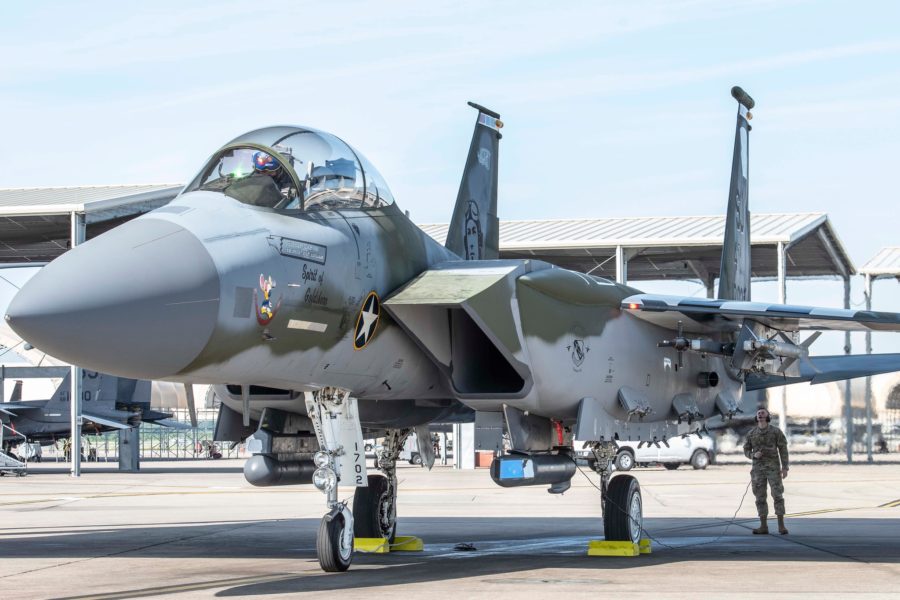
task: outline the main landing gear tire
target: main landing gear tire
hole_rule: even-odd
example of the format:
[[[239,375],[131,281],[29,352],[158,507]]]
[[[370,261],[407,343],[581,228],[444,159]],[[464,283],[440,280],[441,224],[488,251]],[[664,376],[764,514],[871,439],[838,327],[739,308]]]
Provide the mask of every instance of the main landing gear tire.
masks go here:
[[[680,467],[680,463],[663,463],[663,466],[668,470],[676,470]]]
[[[630,475],[619,475],[611,478],[607,491],[607,498],[604,508],[604,529],[605,539],[609,541],[630,541],[634,543],[639,543],[643,529],[642,500],[639,483],[636,478]]]
[[[362,538],[387,538],[390,543],[394,542],[396,531],[396,515],[395,500],[390,491],[387,478],[381,475],[371,474],[368,478],[368,487],[356,487],[353,503],[354,531],[355,537]]]
[[[635,459],[633,454],[626,450],[619,453],[616,458],[615,463],[616,469],[620,471],[630,471],[635,465]]]
[[[353,550],[353,544],[351,540],[349,547],[344,546],[344,536],[345,522],[343,514],[338,514],[330,521],[325,517],[321,520],[316,543],[317,558],[322,569],[327,572],[342,572],[347,570],[352,562]]]

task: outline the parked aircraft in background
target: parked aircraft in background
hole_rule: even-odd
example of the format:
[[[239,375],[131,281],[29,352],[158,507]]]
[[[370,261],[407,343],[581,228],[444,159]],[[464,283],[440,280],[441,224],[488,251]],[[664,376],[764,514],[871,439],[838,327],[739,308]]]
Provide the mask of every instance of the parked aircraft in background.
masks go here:
[[[98,434],[109,431],[130,428],[146,422],[178,427],[187,427],[170,419],[174,415],[153,410],[150,405],[150,382],[122,378],[92,371],[83,371],[83,434]],[[67,375],[49,399],[21,400],[21,382],[17,382],[9,402],[0,403],[0,421],[25,438],[13,435],[4,437],[2,451],[10,451],[25,440],[46,445],[71,436],[70,395],[70,379]]]
[[[393,537],[396,526],[396,460],[409,433],[430,423],[472,418],[473,410],[502,413],[511,448],[492,463],[491,475],[500,486],[547,485],[551,494],[566,491],[576,470],[573,439],[587,441],[601,486],[606,539],[638,541],[643,529],[640,485],[630,473],[609,478],[619,439],[666,445],[671,438],[698,433],[708,416],[736,414],[743,391],[804,381],[818,383],[900,369],[900,355],[808,356],[812,337],[799,340],[801,329],[900,331],[900,314],[751,303],[748,160],[751,97],[734,87],[738,111],[718,299],[660,296],[536,260],[498,260],[497,175],[501,122],[498,114],[475,104],[478,115],[446,244],[434,242],[398,208],[384,180],[363,155],[335,136],[306,127],[269,127],[239,136],[217,151],[173,202],[78,246],[43,268],[13,299],[6,318],[13,329],[35,346],[71,363],[127,377],[214,384],[223,404],[218,430],[220,439],[250,436],[248,447],[256,453],[244,471],[258,485],[310,482],[327,494],[328,512],[321,521],[317,542],[319,562],[326,571],[346,570],[351,562],[354,537]],[[364,437],[385,437],[375,474],[366,473]],[[338,498],[338,484],[357,486],[352,506]],[[424,463],[433,463],[433,455],[423,448]]]

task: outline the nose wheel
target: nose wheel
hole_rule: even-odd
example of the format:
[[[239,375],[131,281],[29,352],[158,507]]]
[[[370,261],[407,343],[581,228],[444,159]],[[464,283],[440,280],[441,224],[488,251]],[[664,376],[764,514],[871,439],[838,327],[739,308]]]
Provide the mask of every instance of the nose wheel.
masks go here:
[[[342,510],[333,511],[322,518],[317,535],[316,545],[317,557],[322,569],[327,572],[339,572],[346,571],[352,562],[353,552],[353,529],[352,518],[348,520],[343,512],[347,510],[344,505]]]

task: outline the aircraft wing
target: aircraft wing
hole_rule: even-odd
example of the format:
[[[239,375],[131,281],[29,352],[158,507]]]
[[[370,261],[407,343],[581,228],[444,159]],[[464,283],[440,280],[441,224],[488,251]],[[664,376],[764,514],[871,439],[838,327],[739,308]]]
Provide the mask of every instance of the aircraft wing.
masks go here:
[[[36,410],[42,408],[46,403],[45,401],[27,402],[4,402],[0,403],[0,408],[5,409],[18,411],[29,410]]]
[[[36,410],[42,408],[44,404],[43,402],[39,404],[24,402],[4,402],[0,404],[0,411],[10,416],[14,416],[23,411]]]
[[[86,413],[81,414],[84,419],[88,420],[98,425],[118,429],[130,429],[131,425],[122,422],[104,418]]]
[[[714,299],[701,299],[690,297],[638,294],[624,299],[620,308],[636,317],[675,331],[681,322],[685,333],[705,334],[717,332],[739,332],[745,319],[776,330],[792,332],[802,330],[877,331],[900,331],[900,314],[895,313],[788,305]]]
[[[745,385],[747,390],[757,390],[803,382],[818,384],[881,374],[900,370],[900,354],[866,354],[862,355],[806,356],[797,361],[797,369],[791,374],[754,372],[746,374]]]

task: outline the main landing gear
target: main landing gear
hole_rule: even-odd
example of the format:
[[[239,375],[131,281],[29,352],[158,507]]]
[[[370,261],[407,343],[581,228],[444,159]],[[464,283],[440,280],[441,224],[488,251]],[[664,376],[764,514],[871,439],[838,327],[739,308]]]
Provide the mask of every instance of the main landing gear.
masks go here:
[[[368,475],[368,487],[357,487],[354,495],[353,510],[355,536],[359,538],[383,538],[392,544],[396,535],[396,522],[397,512],[396,508],[398,488],[396,474],[396,463],[407,439],[411,433],[412,429],[388,430],[381,449],[376,454],[376,468],[382,471],[383,475]]]
[[[642,498],[639,483],[634,476],[621,474],[611,478],[612,466],[616,458],[617,448],[615,442],[594,442],[590,447],[594,458],[592,465],[601,478],[601,497],[605,539],[609,541],[629,541],[636,544],[640,542],[643,530]]]

